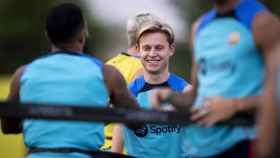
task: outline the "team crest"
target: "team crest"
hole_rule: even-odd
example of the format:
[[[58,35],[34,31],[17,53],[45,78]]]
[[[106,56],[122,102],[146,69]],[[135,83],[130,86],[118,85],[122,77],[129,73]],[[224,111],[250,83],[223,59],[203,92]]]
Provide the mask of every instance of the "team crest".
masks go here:
[[[240,41],[240,33],[238,32],[234,32],[230,33],[228,40],[229,44],[231,45],[235,45],[239,43]]]

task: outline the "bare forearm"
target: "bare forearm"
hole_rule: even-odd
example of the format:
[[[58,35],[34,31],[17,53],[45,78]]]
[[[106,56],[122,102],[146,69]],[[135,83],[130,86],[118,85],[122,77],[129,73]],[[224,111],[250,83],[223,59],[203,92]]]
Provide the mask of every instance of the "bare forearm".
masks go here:
[[[237,113],[238,113],[255,114],[257,109],[257,107],[261,106],[261,96],[247,96],[249,97],[245,97],[237,99],[233,99],[235,105],[237,109]]]
[[[112,146],[112,152],[118,153],[122,153],[123,149],[123,143],[122,130],[123,126],[120,124],[116,124],[114,127],[113,131]]]
[[[127,88],[126,82],[125,81],[123,77],[117,69],[111,66],[106,65],[105,67],[104,65],[104,79],[105,81],[110,94],[111,103],[115,106],[114,107],[124,108],[137,109],[139,108],[139,106],[136,100],[132,95]]]
[[[136,100],[130,93],[125,93],[127,94],[119,95],[121,96],[116,99],[113,100],[115,101],[114,104],[115,105],[119,108],[132,109],[140,109],[140,108]]]
[[[168,99],[167,97],[167,101],[171,103],[176,109],[180,111],[184,111],[189,110],[193,103],[195,99],[195,97],[193,93],[178,93],[172,92],[171,96]]]

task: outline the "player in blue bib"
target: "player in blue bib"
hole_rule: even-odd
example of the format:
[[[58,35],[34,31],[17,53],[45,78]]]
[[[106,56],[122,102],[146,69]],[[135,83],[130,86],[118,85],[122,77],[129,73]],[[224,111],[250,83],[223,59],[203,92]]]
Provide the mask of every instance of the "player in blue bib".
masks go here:
[[[181,125],[175,124],[160,125],[156,124],[146,124],[143,128],[135,130],[124,128],[123,134],[124,140],[124,144],[128,154],[133,156],[147,158],[153,157],[172,158],[178,158],[183,157],[183,154],[181,146],[182,144],[182,131],[183,129]],[[160,88],[167,87],[174,91],[181,93],[188,85],[185,80],[173,74],[170,74],[168,80],[158,84],[155,83],[151,84],[149,82],[145,81],[144,76],[139,77],[130,85],[130,89],[133,94],[137,99],[141,107],[147,109],[152,109],[151,102],[149,101],[149,97],[154,90]]]
[[[47,18],[46,25],[46,31],[51,44],[51,52],[44,56],[18,69],[13,78],[10,94],[8,98],[9,101],[18,101],[21,103],[33,103],[61,105],[75,105],[85,107],[97,106],[98,107],[106,107],[110,101],[116,106],[127,108],[138,108],[138,103],[127,89],[125,81],[119,72],[111,66],[104,65],[98,59],[83,54],[87,33],[87,27],[81,11],[78,7],[73,4],[66,3],[58,6],[51,10]],[[29,153],[28,158],[89,158],[93,155],[87,153],[91,151],[97,151],[103,143],[104,137],[104,123],[90,123],[41,120],[25,119],[22,125],[20,120],[5,118],[1,121],[3,133],[18,133],[23,132],[25,145],[29,148]]]
[[[213,4],[214,8],[198,19],[193,25],[191,41],[191,47],[194,53],[193,56],[192,81],[193,88],[191,92],[184,95],[174,94],[167,90],[159,91],[155,96],[153,100],[155,105],[162,101],[169,100],[174,106],[193,106],[191,119],[199,125],[186,127],[185,130],[183,146],[186,153],[196,157],[211,157],[218,158],[223,157],[227,158],[231,157],[246,158],[252,156],[251,147],[251,140],[257,136],[254,128],[246,127],[213,127],[216,123],[226,121],[240,113],[248,115],[255,115],[258,106],[263,106],[260,100],[263,89],[263,85],[265,77],[265,69],[270,67],[271,63],[271,54],[276,52],[273,50],[275,38],[274,33],[279,32],[278,27],[270,26],[273,23],[279,23],[276,17],[271,13],[259,2],[255,0],[210,0]]]
[[[145,109],[151,109],[152,107],[149,97],[154,90],[165,87],[177,92],[181,93],[189,87],[187,82],[183,79],[169,72],[169,59],[174,53],[174,34],[172,28],[168,25],[162,22],[156,21],[150,21],[143,24],[137,33],[137,46],[141,55],[140,58],[144,68],[144,75],[138,78],[130,84],[129,88],[132,93],[137,99],[141,107]],[[128,154],[136,157],[147,158],[155,157],[168,158],[178,158],[183,157],[183,152],[181,147],[182,143],[182,126],[175,124],[168,124],[164,125],[152,124],[147,124],[141,128],[134,130],[129,129],[125,126],[122,130],[122,134],[124,142],[124,146]],[[121,144],[112,144],[116,146]]]

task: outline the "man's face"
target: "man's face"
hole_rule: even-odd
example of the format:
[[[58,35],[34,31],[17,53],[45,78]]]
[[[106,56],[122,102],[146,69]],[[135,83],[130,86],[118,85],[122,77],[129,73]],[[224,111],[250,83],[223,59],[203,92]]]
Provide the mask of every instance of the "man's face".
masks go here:
[[[139,49],[141,56],[141,61],[146,72],[150,73],[151,74],[159,74],[163,72],[164,70],[168,69],[169,59],[174,53],[175,48],[174,47],[174,46],[169,44],[167,39],[167,35],[165,33],[159,32],[155,32],[149,33],[151,32],[147,33],[144,33],[139,40]]]

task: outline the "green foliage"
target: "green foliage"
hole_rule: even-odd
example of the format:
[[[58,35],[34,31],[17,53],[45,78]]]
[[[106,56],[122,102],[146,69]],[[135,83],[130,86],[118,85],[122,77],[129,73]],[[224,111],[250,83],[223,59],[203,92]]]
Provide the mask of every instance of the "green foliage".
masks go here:
[[[88,41],[89,47],[88,52],[96,55],[100,57],[104,57],[104,51],[109,50],[110,42],[118,40],[118,37],[112,37],[112,31],[116,30],[115,26],[113,26],[107,30],[101,24],[97,23],[95,17],[90,14],[89,12],[91,8],[85,4],[85,0],[53,0],[49,1],[37,0],[22,1],[12,0],[0,0],[0,59],[1,64],[0,69],[0,73],[12,73],[19,66],[27,63],[41,54],[39,53],[48,50],[48,43],[44,34],[44,28],[45,18],[50,8],[60,3],[67,2],[72,2],[81,6],[86,13],[88,21],[91,36]],[[186,23],[189,29],[194,21],[212,6],[208,3],[211,0],[174,0],[173,3],[181,10]],[[172,60],[172,69],[177,73],[185,77],[189,78],[190,74],[191,59],[191,55],[187,42],[177,44],[177,52],[175,56]],[[261,0],[275,13],[280,15],[280,2],[276,0]],[[94,52],[103,52],[98,54]]]
[[[33,59],[41,55],[43,51],[48,51],[48,42],[45,37],[45,19],[50,8],[60,3],[67,2],[71,2],[76,3],[85,9],[85,5],[78,0],[54,0],[48,1],[32,0],[26,1],[8,0],[0,1],[0,51],[0,60],[1,64],[0,69],[0,73],[12,73],[19,66],[25,64],[29,62]],[[95,27],[99,28],[92,17],[89,24],[91,29],[93,24]],[[85,14],[88,15],[88,13]]]

